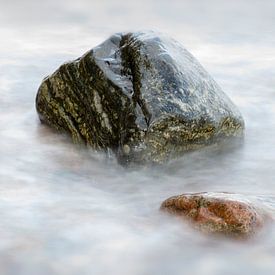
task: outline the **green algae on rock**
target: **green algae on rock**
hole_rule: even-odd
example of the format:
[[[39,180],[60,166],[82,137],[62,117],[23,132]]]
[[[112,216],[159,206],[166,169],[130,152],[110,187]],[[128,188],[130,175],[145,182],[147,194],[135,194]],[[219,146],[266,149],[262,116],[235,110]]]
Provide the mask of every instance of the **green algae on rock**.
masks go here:
[[[44,79],[37,94],[36,101],[36,107],[41,121],[58,130],[70,133],[75,143],[83,143],[96,149],[113,150],[121,163],[135,162],[139,163],[150,162],[161,163],[167,160],[181,155],[185,152],[218,142],[230,137],[241,137],[244,129],[244,122],[240,113],[236,107],[215,82],[190,53],[177,42],[163,35],[152,32],[139,32],[135,33],[119,33],[112,36],[101,44],[74,61],[63,64],[56,72]]]
[[[262,228],[265,221],[268,220],[268,214],[259,207],[255,206],[248,200],[241,195],[226,193],[195,193],[193,194],[183,194],[169,198],[162,203],[161,210],[181,217],[192,222],[193,225],[200,230],[206,233],[217,233],[232,237],[249,237],[255,234]]]

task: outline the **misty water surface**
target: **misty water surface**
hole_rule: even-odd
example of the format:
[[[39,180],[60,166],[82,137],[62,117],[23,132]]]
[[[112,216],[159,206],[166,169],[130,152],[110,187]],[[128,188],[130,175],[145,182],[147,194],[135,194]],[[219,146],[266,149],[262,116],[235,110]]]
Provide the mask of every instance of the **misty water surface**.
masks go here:
[[[96,275],[100,274],[139,275],[173,275],[192,274],[196,275],[275,274],[275,226],[271,225],[250,242],[240,243],[229,240],[209,238],[193,230],[176,219],[159,213],[159,207],[162,201],[170,196],[184,192],[221,191],[241,193],[264,205],[272,215],[275,209],[275,36],[275,1],[217,1],[163,1],[84,1],[59,0],[39,1],[0,0],[0,233],[0,273],[4,275]],[[52,72],[65,61],[76,58],[105,39],[115,31],[150,29],[164,32],[181,42],[205,67],[240,109],[246,121],[246,132],[244,144],[235,150],[225,150],[218,148],[194,153],[160,167],[148,167],[132,169],[124,169],[112,158],[74,146],[66,136],[59,135],[39,123],[35,109],[34,102],[37,89],[43,78]]]

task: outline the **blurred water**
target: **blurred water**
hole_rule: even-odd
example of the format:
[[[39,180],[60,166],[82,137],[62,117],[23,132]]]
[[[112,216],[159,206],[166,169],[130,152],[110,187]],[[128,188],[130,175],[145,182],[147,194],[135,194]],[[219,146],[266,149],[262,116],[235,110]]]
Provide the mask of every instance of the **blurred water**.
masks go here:
[[[202,1],[152,1],[85,1],[59,0],[37,1],[1,0],[0,5],[0,234],[0,273],[7,275],[68,274],[95,275],[99,274],[142,275],[152,274],[169,275],[196,274],[200,275],[231,274],[275,274],[275,225],[268,226],[264,232],[249,242],[242,243],[205,237],[172,217],[161,214],[158,210],[162,201],[172,195],[188,192],[211,191],[224,191],[241,193],[264,204],[271,213],[275,210],[275,139],[275,4],[274,0]],[[195,153],[161,167],[142,168],[126,170],[101,154],[77,148],[64,136],[58,135],[39,123],[34,106],[34,100],[38,86],[46,75],[52,72],[64,61],[76,58],[102,41],[115,31],[151,29],[167,33],[179,41],[194,54],[241,110],[246,122],[246,134],[244,146],[228,153],[218,148]]]

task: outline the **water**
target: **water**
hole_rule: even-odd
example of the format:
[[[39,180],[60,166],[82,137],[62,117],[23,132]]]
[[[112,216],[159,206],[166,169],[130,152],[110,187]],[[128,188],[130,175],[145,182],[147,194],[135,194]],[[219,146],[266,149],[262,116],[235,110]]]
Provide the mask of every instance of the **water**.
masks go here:
[[[159,213],[159,207],[162,201],[172,195],[188,192],[213,191],[237,192],[263,204],[271,214],[275,213],[275,139],[275,30],[274,1],[241,0],[237,1],[163,1],[72,1],[1,0],[0,5],[0,188],[0,273],[22,275],[67,274],[96,275],[100,274],[141,275],[153,274],[168,275],[196,274],[200,275],[233,274],[275,274],[275,226],[271,224],[262,233],[248,243],[206,237],[173,218]],[[195,153],[161,167],[129,169],[121,168],[114,159],[108,159],[102,154],[75,147],[66,136],[59,135],[39,123],[34,106],[34,100],[38,86],[46,75],[52,72],[64,61],[76,58],[118,30],[154,29],[167,33],[179,41],[194,54],[241,110],[246,122],[246,135],[244,145],[236,150],[228,151],[217,148]]]

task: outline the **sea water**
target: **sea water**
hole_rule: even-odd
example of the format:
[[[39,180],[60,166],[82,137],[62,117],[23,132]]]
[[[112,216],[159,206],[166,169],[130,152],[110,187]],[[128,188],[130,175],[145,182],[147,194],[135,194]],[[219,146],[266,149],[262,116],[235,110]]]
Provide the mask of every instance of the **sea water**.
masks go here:
[[[168,197],[186,192],[216,191],[240,193],[262,205],[273,217],[275,210],[275,2],[251,0],[227,1],[210,0],[202,1],[152,1],[84,1],[60,0],[54,1],[16,0],[6,1],[0,0],[0,219],[0,275],[103,275],[108,274],[131,275],[174,275],[191,274],[196,275],[275,274],[275,227],[272,223],[250,241],[242,242],[206,236],[194,230],[182,221],[160,213],[159,208],[162,201]],[[244,117],[246,125],[245,137],[243,145],[231,150],[220,148],[198,151],[159,167],[137,167],[126,169],[117,164],[114,157],[75,146],[68,137],[57,133],[40,123],[35,108],[35,98],[37,90],[43,78],[54,71],[63,62],[77,58],[116,31],[151,29],[163,32],[177,39],[197,58],[239,108]]]

